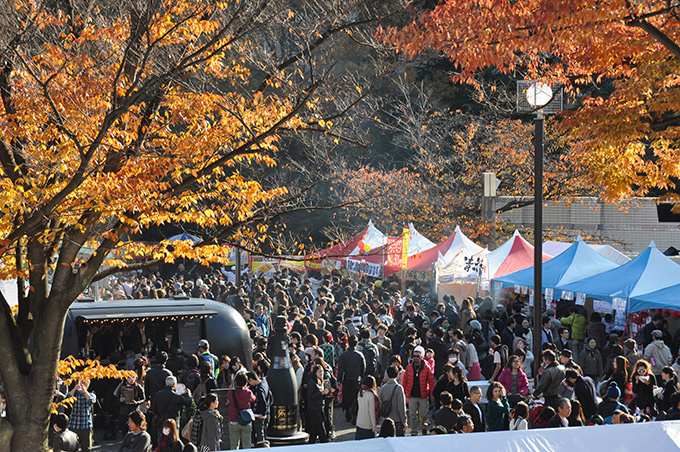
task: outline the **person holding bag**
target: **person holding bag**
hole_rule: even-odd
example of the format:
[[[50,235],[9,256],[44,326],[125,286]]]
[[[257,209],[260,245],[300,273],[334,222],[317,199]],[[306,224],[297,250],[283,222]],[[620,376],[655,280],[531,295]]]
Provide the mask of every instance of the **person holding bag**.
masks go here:
[[[228,400],[229,404],[228,409],[229,424],[230,444],[230,449],[234,450],[239,448],[244,449],[251,449],[251,444],[252,423],[254,416],[250,405],[255,402],[256,398],[252,392],[247,387],[247,378],[245,373],[237,373],[234,378],[234,389],[229,391]],[[210,450],[216,450],[219,448],[214,448]]]

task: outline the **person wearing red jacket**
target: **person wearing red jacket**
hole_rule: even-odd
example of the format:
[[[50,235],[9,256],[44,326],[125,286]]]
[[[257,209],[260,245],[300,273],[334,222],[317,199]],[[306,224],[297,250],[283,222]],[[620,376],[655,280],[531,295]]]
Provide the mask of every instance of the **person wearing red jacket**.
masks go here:
[[[428,417],[429,401],[433,401],[432,391],[435,385],[435,381],[433,373],[429,366],[423,361],[423,348],[419,346],[413,350],[413,362],[407,366],[402,380],[406,396],[409,398],[409,422],[411,426],[411,436],[418,436],[418,425],[420,425],[423,436],[427,434],[426,423]]]

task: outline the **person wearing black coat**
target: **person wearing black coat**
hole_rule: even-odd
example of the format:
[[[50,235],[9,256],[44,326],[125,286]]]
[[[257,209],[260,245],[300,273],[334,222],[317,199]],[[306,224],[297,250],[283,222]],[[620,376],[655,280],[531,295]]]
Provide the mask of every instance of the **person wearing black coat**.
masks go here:
[[[324,402],[325,396],[329,393],[329,389],[324,387],[324,370],[321,365],[315,364],[312,369],[312,379],[308,382],[307,389],[307,408],[308,420],[306,424],[306,429],[309,434],[309,444],[313,444],[318,440],[322,443],[328,442],[328,436],[324,421]]]
[[[440,327],[436,327],[433,331],[434,338],[427,343],[427,348],[434,350],[434,359],[435,363],[434,374],[436,378],[442,374],[442,368],[448,361],[448,346],[443,342],[444,330]]]
[[[439,401],[442,407],[434,413],[434,417],[435,425],[441,425],[450,433],[454,431],[456,425],[458,420],[458,414],[454,412],[451,406],[453,398],[449,392],[443,391],[439,397]],[[458,408],[461,407],[459,400],[458,403]]]
[[[484,432],[486,429],[486,424],[485,411],[479,404],[482,397],[482,390],[477,386],[473,386],[470,390],[470,398],[463,403],[463,411],[472,418],[474,425],[474,432]]]
[[[565,398],[560,398],[557,404],[557,411],[555,415],[550,419],[547,425],[548,428],[562,428],[568,426],[568,419],[571,414],[571,402]]]
[[[509,350],[513,350],[513,344],[515,336],[513,331],[516,326],[516,322],[514,317],[510,317],[506,322],[506,326],[500,333],[501,343],[506,346]]]
[[[149,410],[154,414],[154,418],[162,420],[154,426],[156,431],[152,431],[151,434],[156,434],[156,438],[158,438],[162,429],[162,423],[164,420],[171,419],[175,420],[176,425],[179,425],[179,420],[182,407],[191,406],[192,399],[189,393],[179,394],[176,392],[177,384],[177,379],[173,375],[165,378],[165,388],[157,393],[152,400]]]
[[[588,419],[597,413],[597,397],[595,384],[590,377],[579,375],[577,370],[569,368],[565,372],[565,377],[574,387],[574,394],[576,398],[581,404],[583,413],[586,419]]]
[[[348,422],[352,421],[356,414],[356,403],[360,382],[366,369],[365,359],[362,353],[355,350],[358,341],[356,336],[350,335],[348,341],[349,349],[340,355],[338,362],[338,369],[337,380],[342,382],[342,390],[343,408],[345,412],[345,417]]]

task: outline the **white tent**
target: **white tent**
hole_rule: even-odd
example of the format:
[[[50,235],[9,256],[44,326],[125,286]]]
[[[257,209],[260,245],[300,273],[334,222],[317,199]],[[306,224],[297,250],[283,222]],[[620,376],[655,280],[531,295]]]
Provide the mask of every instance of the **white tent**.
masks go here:
[[[311,451],[313,447],[315,452],[346,452],[349,448],[354,452],[411,452],[421,450],[432,452],[449,452],[453,450],[495,452],[576,452],[629,451],[672,451],[680,449],[680,421],[664,421],[658,422],[597,426],[476,433],[451,435],[437,435],[395,438],[379,438],[359,441],[293,446],[276,447],[277,452],[300,452]]]
[[[475,255],[483,251],[485,249],[470,240],[466,235],[462,233],[459,226],[456,226],[454,239],[449,248],[439,259],[440,267],[446,266],[452,263],[455,259],[459,259],[461,255],[461,251],[468,256]]]
[[[455,236],[449,247],[444,253],[440,252],[437,264],[437,292],[440,297],[446,294],[453,295],[461,300],[467,296],[474,296],[479,293],[478,280],[484,284],[483,290],[488,290],[488,264],[487,260],[488,250],[476,244],[461,232],[460,228],[456,226]]]
[[[408,256],[412,256],[434,247],[437,245],[425,237],[415,229],[413,223],[409,223],[408,255]]]

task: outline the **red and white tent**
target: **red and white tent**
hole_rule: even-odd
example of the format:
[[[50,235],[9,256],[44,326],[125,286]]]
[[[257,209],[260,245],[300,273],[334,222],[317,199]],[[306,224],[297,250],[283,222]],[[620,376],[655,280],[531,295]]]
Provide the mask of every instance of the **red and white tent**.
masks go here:
[[[489,277],[492,279],[506,275],[532,266],[534,262],[534,247],[520,235],[519,231],[515,230],[513,236],[501,246],[489,253],[488,257],[489,269]],[[543,252],[543,263],[553,257]]]

